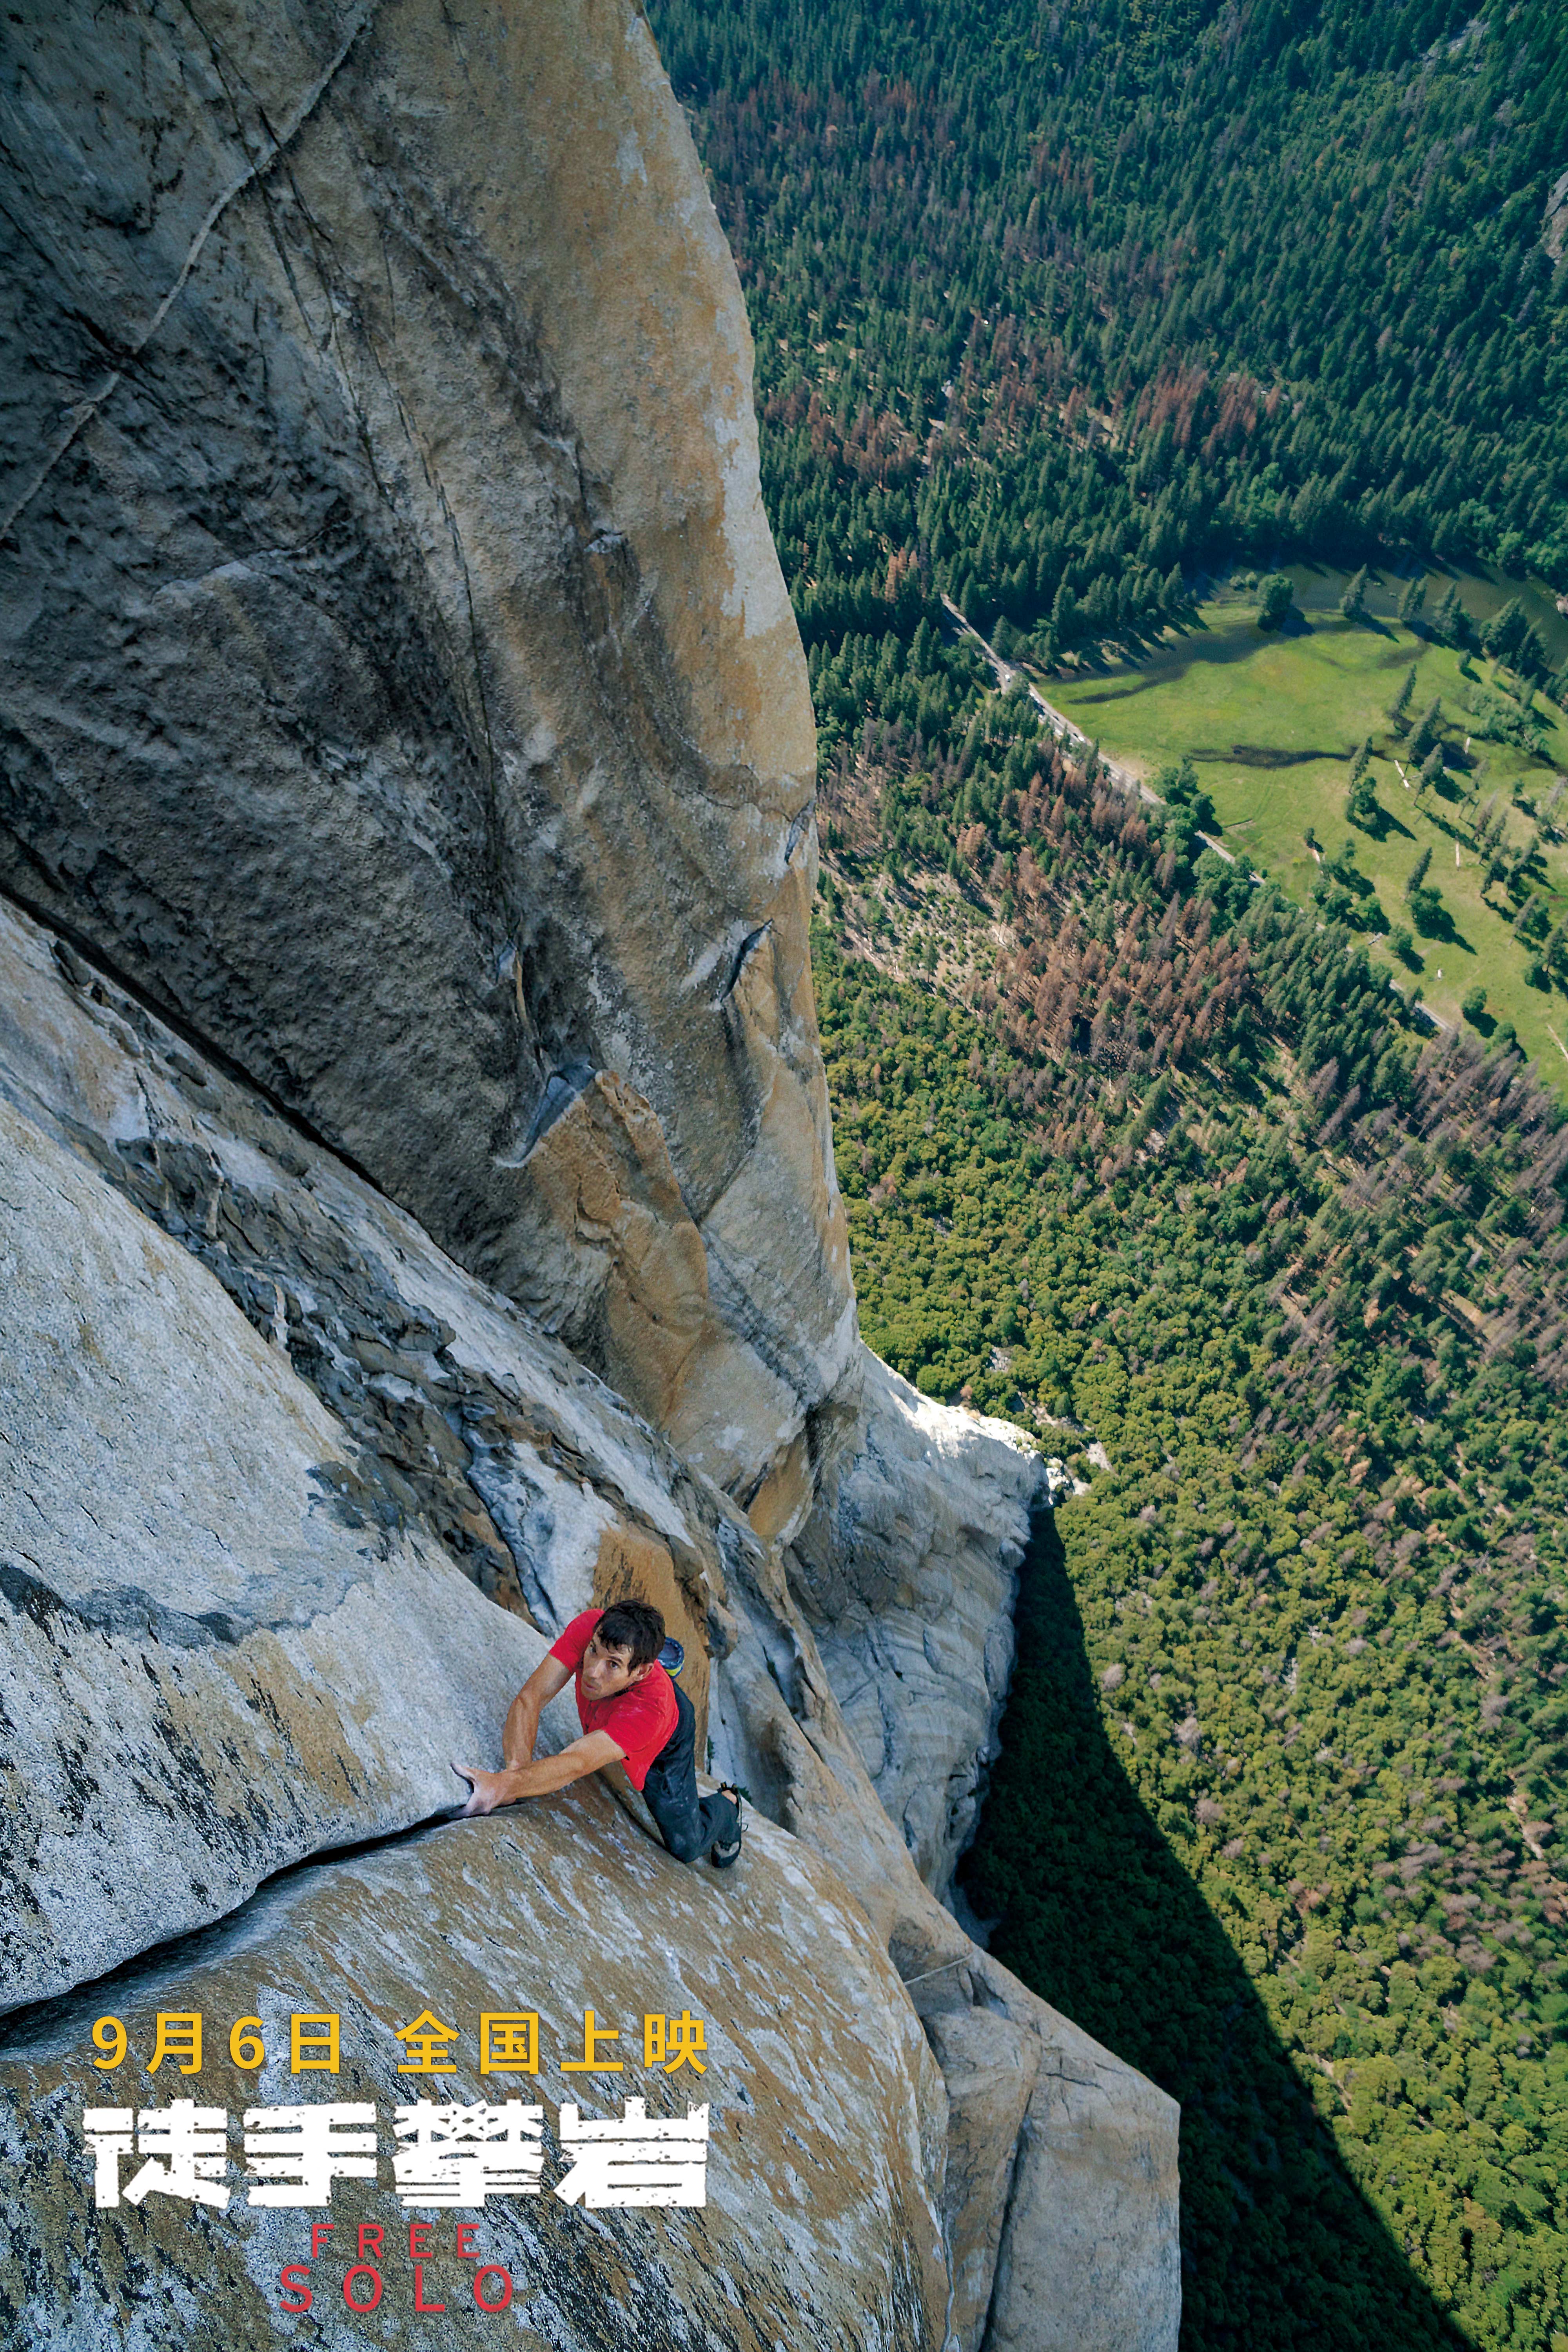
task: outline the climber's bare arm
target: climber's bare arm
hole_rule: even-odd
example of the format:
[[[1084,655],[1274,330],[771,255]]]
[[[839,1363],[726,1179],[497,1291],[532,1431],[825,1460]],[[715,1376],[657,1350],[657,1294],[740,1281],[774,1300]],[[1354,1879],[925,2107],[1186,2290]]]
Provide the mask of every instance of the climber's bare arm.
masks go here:
[[[512,1701],[503,1727],[502,1740],[503,1762],[508,1769],[529,1764],[533,1756],[542,1708],[573,1680],[573,1669],[547,1653]]]
[[[452,1769],[470,1783],[471,1793],[463,1811],[467,1814],[483,1813],[522,1798],[550,1793],[613,1762],[624,1760],[625,1751],[605,1731],[587,1733],[554,1756],[533,1761],[542,1710],[573,1678],[573,1669],[548,1654],[534,1670],[510,1707],[502,1733],[503,1769],[497,1773],[455,1765]]]
[[[490,1772],[455,1764],[452,1769],[470,1783],[471,1794],[463,1810],[467,1815],[481,1814],[518,1800],[556,1791],[611,1763],[624,1761],[626,1752],[607,1732],[594,1730],[554,1755]]]

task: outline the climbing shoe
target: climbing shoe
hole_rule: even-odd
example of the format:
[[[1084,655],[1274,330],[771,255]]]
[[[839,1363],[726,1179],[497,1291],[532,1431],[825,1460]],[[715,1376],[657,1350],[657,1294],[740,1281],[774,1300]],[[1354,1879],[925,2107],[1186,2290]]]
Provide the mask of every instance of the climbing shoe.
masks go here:
[[[731,1800],[735,1814],[735,1828],[731,1841],[716,1843],[710,1852],[710,1863],[715,1869],[726,1869],[733,1865],[742,1850],[742,1837],[741,1820],[742,1792],[735,1784],[721,1784],[718,1793]]]

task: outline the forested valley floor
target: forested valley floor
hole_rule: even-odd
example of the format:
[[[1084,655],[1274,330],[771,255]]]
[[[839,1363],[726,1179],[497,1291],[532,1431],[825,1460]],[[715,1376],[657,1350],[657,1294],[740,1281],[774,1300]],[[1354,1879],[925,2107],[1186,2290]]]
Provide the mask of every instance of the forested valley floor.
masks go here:
[[[1083,1486],[1026,1567],[1017,1672],[967,1893],[1025,1979],[1182,2098],[1186,2342],[1208,2347],[1441,2341],[1366,2216],[1478,2343],[1550,2343],[1563,2329],[1567,1888],[1552,1861],[1568,1724],[1563,1515],[1568,1486],[1559,1108],[1511,1055],[1407,1034],[1396,994],[1352,942],[1274,899],[1226,919],[1221,874],[1166,890],[1142,819],[1037,746],[1046,786],[1011,912],[939,863],[908,869],[868,953],[845,945],[861,893],[853,852],[841,852],[818,932],[818,991],[866,1338],[921,1387],[1015,1417],[1070,1462]],[[949,957],[962,910],[1000,950],[966,992]],[[1172,1045],[1153,1078],[1136,1063],[1164,1007]]]
[[[1284,566],[1333,565],[1401,600],[1394,628],[1443,654],[1475,709],[1388,707],[1345,783],[1363,814],[1401,763],[1460,843],[1543,1003],[1568,981],[1568,931],[1554,925],[1550,747],[1567,689],[1543,615],[1568,587],[1567,151],[1568,48],[1558,7],[1137,5],[868,5],[855,13],[658,0],[653,20],[739,259],[756,336],[765,494],[810,658],[821,736],[817,995],[866,1338],[921,1390],[1011,1417],[1073,1466],[1079,1488],[1025,1566],[1018,1668],[967,1893],[1010,1966],[1183,2100],[1184,2345],[1205,2351],[1461,2342],[1568,2351],[1568,1885],[1560,1860],[1568,1727],[1568,1143],[1559,1074],[1527,1063],[1506,1020],[1435,1027],[1415,1001],[1437,873],[1379,881],[1408,902],[1410,958],[1376,944],[1352,855],[1296,875],[1216,854],[1214,803],[1192,761],[1169,757],[1142,798],[1047,726],[1022,677],[1005,693],[953,607],[1044,689],[1174,642],[1219,579],[1253,581],[1265,622]],[[1500,795],[1469,793],[1479,713],[1508,749]]]

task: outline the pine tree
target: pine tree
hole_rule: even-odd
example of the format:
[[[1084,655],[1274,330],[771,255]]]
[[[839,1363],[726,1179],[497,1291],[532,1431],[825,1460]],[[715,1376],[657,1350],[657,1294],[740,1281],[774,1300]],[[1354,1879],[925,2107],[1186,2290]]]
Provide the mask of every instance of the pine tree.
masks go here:
[[[1406,671],[1397,695],[1388,709],[1388,718],[1396,733],[1404,733],[1407,728],[1409,705],[1416,675],[1415,666],[1412,665]]]
[[[1544,644],[1534,625],[1527,624],[1512,656],[1510,666],[1523,677],[1544,681],[1549,670],[1549,660]]]
[[[1417,760],[1424,760],[1426,754],[1439,740],[1442,722],[1442,707],[1440,698],[1435,698],[1419,721],[1410,743],[1411,755]]]
[[[1441,744],[1435,744],[1427,755],[1420,770],[1419,785],[1422,790],[1436,784],[1443,777],[1445,771]]]
[[[1268,631],[1282,625],[1293,604],[1293,584],[1286,573],[1273,573],[1260,581],[1260,608],[1258,617],[1258,626]]]
[[[1368,568],[1363,564],[1352,577],[1341,597],[1339,609],[1342,616],[1353,622],[1360,622],[1367,618],[1366,593],[1368,583]]]
[[[1407,583],[1401,600],[1398,614],[1400,624],[1413,630],[1417,627],[1426,601],[1426,583],[1424,576],[1417,572]]]
[[[1510,598],[1481,632],[1482,649],[1494,659],[1511,664],[1529,625],[1519,598]]]
[[[1407,900],[1413,900],[1424,883],[1431,860],[1431,848],[1426,846],[1421,853],[1405,882],[1405,894]]]
[[[1351,772],[1350,782],[1352,788],[1368,771],[1372,762],[1372,741],[1370,737],[1363,740],[1354,757]]]
[[[1458,643],[1465,625],[1465,617],[1456,585],[1451,583],[1434,616],[1431,625],[1433,635],[1446,646]]]

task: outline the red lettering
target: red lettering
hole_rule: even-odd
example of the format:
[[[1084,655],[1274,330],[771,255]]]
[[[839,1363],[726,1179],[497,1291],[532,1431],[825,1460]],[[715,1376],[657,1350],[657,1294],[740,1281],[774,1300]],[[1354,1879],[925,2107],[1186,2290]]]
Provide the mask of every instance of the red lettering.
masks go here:
[[[474,2299],[479,2308],[492,2314],[503,2312],[510,2306],[513,2294],[513,2285],[510,2273],[504,2266],[494,2263],[482,2265],[475,2273],[472,2284]],[[490,2275],[496,2275],[502,2281],[504,2291],[500,2301],[489,2301],[481,2290],[482,2282]]]
[[[434,2225],[427,2222],[411,2221],[408,2227],[408,2251],[411,2260],[426,2254],[426,2242]]]
[[[362,2263],[352,2266],[343,2279],[342,2291],[344,2302],[352,2311],[362,2315],[375,2311],[383,2295],[383,2282],[380,2273],[372,2264]],[[369,2301],[359,2301],[350,2291],[352,2282],[362,2276],[367,2276],[373,2283],[373,2291]]]
[[[378,2261],[384,2257],[384,2226],[372,2222],[363,2222],[359,2225],[357,2251],[360,2261],[363,2264],[368,2255],[373,2255]]]
[[[284,2291],[280,2296],[279,2308],[286,2313],[298,2314],[307,2312],[311,2308],[312,2293],[308,2282],[308,2266],[301,2263],[284,2265],[279,2276],[279,2287]]]
[[[312,2261],[318,2256],[322,2240],[332,2231],[334,2225],[329,2222],[317,2221],[312,2223],[311,2231],[311,2251],[310,2257]]]
[[[459,2222],[456,2228],[455,2253],[458,2258],[478,2261],[478,2251],[469,2242],[477,2232],[478,2225],[470,2222]]]
[[[426,2303],[424,2298],[424,2288],[423,2274],[425,2264],[422,2260],[416,2260],[414,2263],[416,2292],[416,2311],[421,2313],[444,2313],[447,2308],[444,2303]]]

